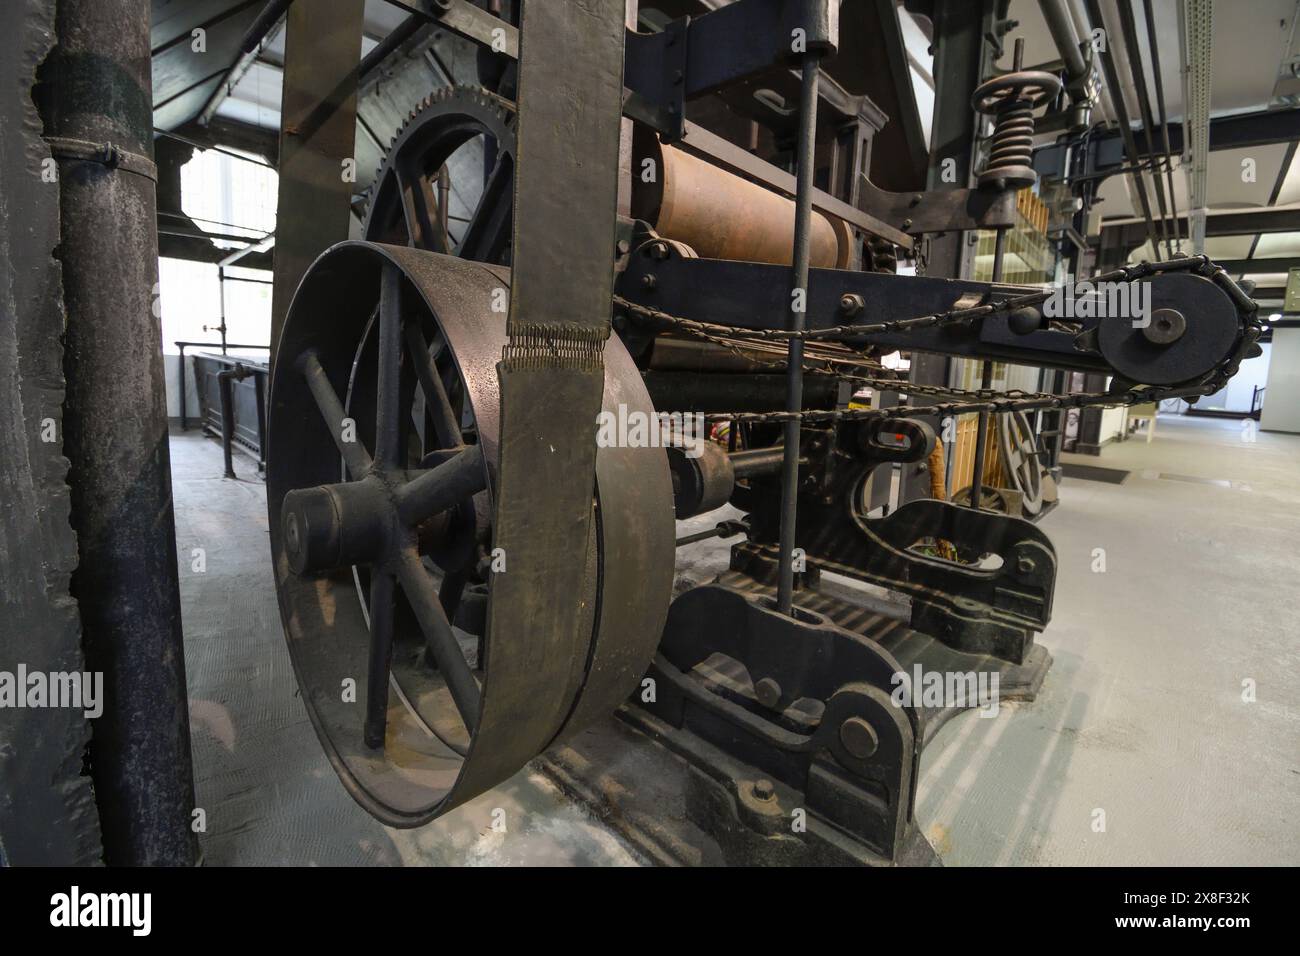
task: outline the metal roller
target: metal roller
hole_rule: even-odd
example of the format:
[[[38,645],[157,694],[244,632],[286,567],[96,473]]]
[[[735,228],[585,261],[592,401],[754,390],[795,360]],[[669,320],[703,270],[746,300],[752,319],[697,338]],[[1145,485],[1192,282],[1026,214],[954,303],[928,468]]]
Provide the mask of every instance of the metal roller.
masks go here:
[[[660,235],[689,245],[700,257],[790,265],[793,246],[795,205],[791,199],[737,176],[683,150],[660,143],[656,137],[638,137],[633,192],[632,216],[650,223]],[[811,265],[818,268],[847,268],[851,258],[853,234],[846,222],[814,209],[811,233]],[[654,163],[652,181],[646,183],[646,159]]]

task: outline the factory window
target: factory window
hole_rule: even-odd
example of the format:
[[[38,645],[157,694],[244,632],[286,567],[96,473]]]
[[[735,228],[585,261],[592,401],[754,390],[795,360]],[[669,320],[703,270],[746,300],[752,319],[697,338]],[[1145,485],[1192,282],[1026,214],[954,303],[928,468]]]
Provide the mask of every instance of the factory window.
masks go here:
[[[218,349],[222,340],[233,344],[262,345],[269,344],[271,315],[271,272],[250,267],[244,260],[222,265],[217,262],[175,258],[159,258],[158,310],[161,322],[169,415],[179,416],[179,342],[206,343]],[[253,156],[246,158],[214,150],[201,150],[181,169],[182,211],[201,230],[209,235],[219,255],[224,252],[233,256],[274,232],[278,194],[278,174]],[[187,401],[196,402],[191,368],[186,368]],[[191,345],[185,348],[187,358],[205,347]],[[265,353],[248,353],[265,357]]]

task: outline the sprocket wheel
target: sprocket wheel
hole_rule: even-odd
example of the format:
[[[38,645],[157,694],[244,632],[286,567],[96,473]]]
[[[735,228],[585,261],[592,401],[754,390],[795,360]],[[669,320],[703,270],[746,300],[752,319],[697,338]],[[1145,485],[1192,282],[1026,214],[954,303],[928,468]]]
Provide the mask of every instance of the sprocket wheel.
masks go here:
[[[423,100],[398,131],[375,177],[362,234],[367,240],[414,247],[488,263],[509,265],[511,254],[512,217],[516,140],[514,103],[479,87],[455,86],[440,89]],[[459,201],[470,211],[468,216],[452,216],[450,211]],[[448,174],[439,182],[444,168]]]

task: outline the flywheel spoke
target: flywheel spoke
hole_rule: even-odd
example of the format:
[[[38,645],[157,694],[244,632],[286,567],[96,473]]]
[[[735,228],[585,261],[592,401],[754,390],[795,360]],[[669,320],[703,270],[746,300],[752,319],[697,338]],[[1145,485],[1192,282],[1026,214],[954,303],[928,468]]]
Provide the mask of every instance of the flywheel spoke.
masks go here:
[[[386,262],[382,273],[379,318],[378,364],[376,414],[376,459],[381,468],[391,469],[403,464],[401,460],[404,449],[403,423],[407,417],[401,411],[401,377],[403,352],[401,338],[402,309],[401,304],[401,273],[395,265]]]
[[[436,436],[442,449],[459,447],[462,443],[459,417],[451,402],[418,323],[409,321],[405,327],[407,349],[434,422]]]
[[[400,162],[394,168],[408,234],[411,238],[410,244],[418,248],[439,250],[440,240],[439,230],[435,226],[430,215],[430,197],[424,177]]]
[[[301,362],[302,372],[323,419],[353,478],[360,479],[371,470],[372,461],[367,451],[354,434],[355,428],[345,429],[346,418],[343,407],[316,353],[313,349],[305,354]]]
[[[496,261],[509,238],[510,219],[513,208],[513,165],[508,157],[502,156],[486,179],[483,191],[458,251],[459,257],[482,261]]]
[[[436,467],[426,470],[396,491],[395,496],[399,516],[407,526],[414,526],[434,515],[442,512],[486,489],[487,481],[481,445],[471,445]]]
[[[385,739],[389,690],[389,677],[392,659],[395,579],[391,574],[374,567],[371,573],[369,607],[370,635],[369,663],[368,667],[365,724],[365,743],[372,748],[382,747]]]
[[[419,623],[440,672],[443,676],[465,726],[472,732],[476,729],[481,691],[448,620],[432,580],[415,552],[410,549],[403,554],[399,567],[399,577],[403,591]]]

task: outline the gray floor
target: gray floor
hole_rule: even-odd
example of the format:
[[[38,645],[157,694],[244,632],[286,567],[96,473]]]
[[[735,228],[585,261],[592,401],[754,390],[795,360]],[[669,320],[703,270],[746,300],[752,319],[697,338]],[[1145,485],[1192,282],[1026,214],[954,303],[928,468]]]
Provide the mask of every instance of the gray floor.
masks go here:
[[[1037,702],[1004,706],[997,719],[961,716],[946,727],[924,755],[916,815],[947,864],[1300,864],[1300,722],[1298,704],[1296,541],[1300,534],[1300,437],[1260,433],[1247,443],[1237,422],[1161,418],[1155,442],[1117,444],[1085,462],[1134,471],[1122,486],[1071,480],[1062,490],[1062,505],[1042,523],[1056,545],[1060,567],[1053,622],[1042,638],[1057,660]],[[263,488],[257,479],[222,480],[219,446],[190,432],[172,441],[198,803],[207,813],[204,855],[209,864],[637,863],[635,855],[605,828],[567,801],[539,774],[526,770],[498,789],[419,831],[393,831],[374,822],[347,797],[321,753],[300,702],[283,644],[269,566]],[[1256,682],[1256,702],[1242,701],[1242,681]],[[205,572],[193,571],[193,548],[204,548]],[[505,833],[490,827],[496,808],[505,810]],[[1092,572],[1096,548],[1105,550],[1105,573]],[[237,469],[250,476],[253,462],[237,458]]]
[[[1300,436],[1259,433],[1248,443],[1238,421],[1162,417],[1151,445],[1139,439],[1105,447],[1101,456],[1076,460],[1134,472],[1122,485],[1072,480],[1062,487],[1061,506],[1042,521],[1058,552],[1059,574],[1052,622],[1041,639],[1056,659],[1040,696],[1033,704],[1010,705],[994,720],[965,715],[951,723],[923,756],[918,817],[947,864],[1170,865],[1300,864],[1300,670],[1296,544],[1300,534]],[[1243,702],[1243,680],[1256,682],[1256,702]],[[1105,549],[1105,573],[1092,571],[1097,548]],[[1105,832],[1093,830],[1097,810],[1104,811]]]

